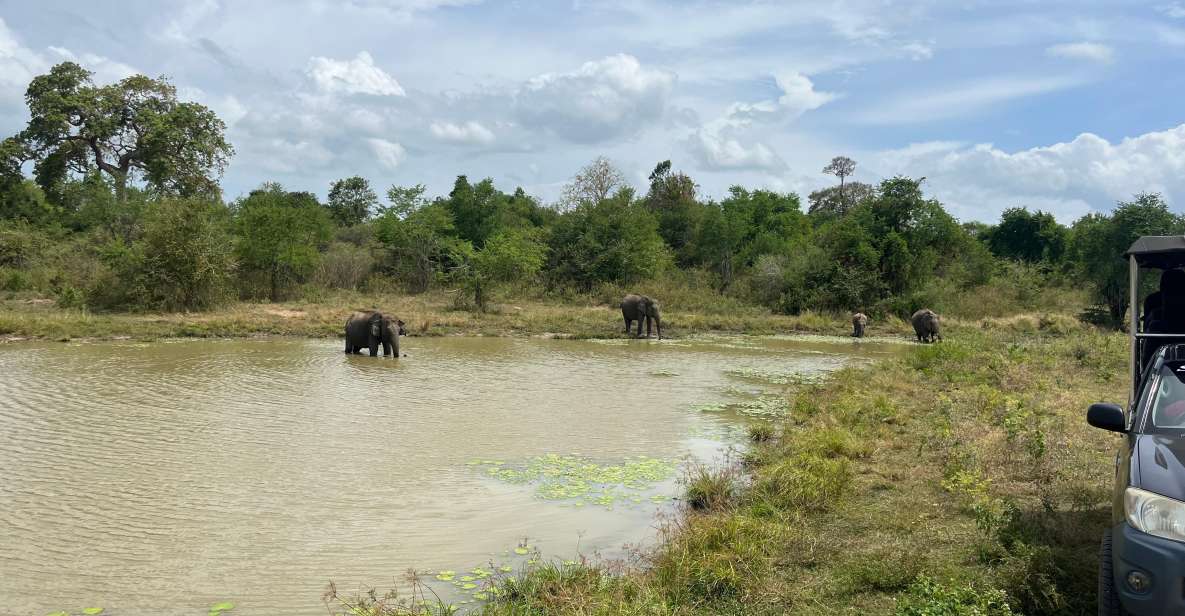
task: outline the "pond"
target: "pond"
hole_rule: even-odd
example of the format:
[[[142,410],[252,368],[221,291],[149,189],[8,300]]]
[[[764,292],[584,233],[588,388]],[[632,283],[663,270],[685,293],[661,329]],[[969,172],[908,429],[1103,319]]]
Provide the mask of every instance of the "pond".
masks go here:
[[[895,345],[822,338],[705,338],[667,341],[452,338],[407,338],[401,360],[344,355],[335,340],[227,340],[0,345],[0,613],[39,615],[98,606],[118,615],[203,614],[217,602],[234,602],[233,615],[325,614],[321,593],[331,578],[341,591],[393,587],[409,567],[428,572],[441,593],[461,604],[481,592],[482,568],[520,569],[526,561],[619,553],[623,546],[653,541],[657,516],[673,507],[680,463],[718,459],[728,444],[742,441],[746,417],[778,414],[778,397],[767,394],[848,364],[892,353]]]

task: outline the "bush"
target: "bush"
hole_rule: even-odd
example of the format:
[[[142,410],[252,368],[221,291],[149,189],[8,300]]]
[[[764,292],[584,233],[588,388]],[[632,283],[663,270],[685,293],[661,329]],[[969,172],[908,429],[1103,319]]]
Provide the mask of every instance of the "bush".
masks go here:
[[[0,290],[15,292],[25,291],[32,288],[32,281],[30,275],[25,271],[17,269],[0,268]]]
[[[1005,594],[997,589],[978,589],[972,586],[947,586],[923,575],[919,577],[898,600],[894,616],[1012,616],[1014,613],[1007,602]]]
[[[192,310],[209,308],[225,300],[229,294],[232,276],[236,269],[231,237],[227,230],[227,213],[223,206],[196,200],[170,200],[157,203],[147,216],[142,241],[144,260],[140,274],[148,291],[148,307],[170,310]]]
[[[156,203],[146,218],[142,237],[131,244],[116,240],[107,243],[100,252],[105,267],[92,279],[88,294],[88,302],[96,307],[131,310],[197,310],[215,306],[228,297],[236,266],[233,256],[233,243],[226,227],[227,214],[221,205],[194,200],[167,200]]]
[[[803,453],[792,456],[762,470],[755,481],[753,493],[757,499],[782,509],[824,511],[830,509],[848,488],[852,477],[850,463],[846,458],[824,458],[814,453]]]
[[[685,495],[687,504],[694,510],[710,510],[724,508],[732,502],[738,487],[738,479],[736,470],[730,467],[714,470],[709,469],[702,466],[698,466],[689,472]]]
[[[350,243],[339,242],[332,245],[327,252],[322,255],[320,263],[313,277],[313,282],[321,287],[353,290],[358,290],[363,284],[374,268],[375,261],[369,249]]]

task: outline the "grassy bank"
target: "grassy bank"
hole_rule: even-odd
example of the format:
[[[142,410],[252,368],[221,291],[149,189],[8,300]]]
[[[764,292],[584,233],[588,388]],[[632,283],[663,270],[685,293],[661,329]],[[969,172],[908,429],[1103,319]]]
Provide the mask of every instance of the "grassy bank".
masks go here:
[[[340,336],[345,319],[354,309],[377,307],[404,320],[411,336],[462,335],[511,336],[554,336],[578,338],[604,338],[624,335],[620,311],[613,303],[592,298],[541,298],[529,296],[505,299],[482,312],[457,307],[455,295],[443,292],[416,295],[394,294],[362,294],[339,292],[313,298],[277,303],[241,302],[210,311],[189,313],[108,313],[62,308],[49,301],[32,298],[17,298],[0,301],[0,339],[26,338],[55,340],[85,338],[239,337],[265,335],[323,337]],[[664,307],[664,335],[675,337],[708,332],[767,334],[800,332],[841,335],[850,334],[849,315],[837,313],[805,313],[797,316],[777,315],[762,307],[734,303],[712,309],[669,302]],[[899,320],[872,322],[869,335],[906,334],[909,326]]]
[[[1124,336],[1082,327],[1069,318],[1017,318],[951,327],[945,343],[913,348],[904,357],[837,373],[830,381],[793,392],[792,413],[771,430],[754,430],[758,440],[737,467],[719,469],[690,478],[689,493],[699,505],[666,528],[659,548],[623,574],[619,565],[544,566],[505,583],[501,598],[486,608],[490,614],[1030,614],[1093,614],[1098,540],[1108,519],[1113,438],[1084,424],[1084,409],[1093,400],[1124,400]]]
[[[664,336],[677,337],[710,332],[757,334],[808,333],[845,336],[851,333],[850,313],[831,311],[807,311],[797,315],[776,314],[768,308],[721,293],[698,282],[675,277],[629,288],[608,285],[588,294],[549,294],[531,288],[502,292],[482,311],[473,310],[458,291],[438,290],[420,295],[395,292],[354,292],[308,287],[299,299],[283,302],[237,302],[207,311],[182,313],[108,312],[63,307],[55,300],[32,293],[9,293],[0,297],[0,342],[16,339],[76,339],[282,336],[339,337],[347,315],[358,308],[377,308],[404,320],[411,336],[462,335],[604,338],[624,335],[618,303],[626,292],[641,292],[662,301]],[[1085,297],[1080,291],[1055,287],[1032,289],[1022,293],[993,283],[970,290],[939,289],[927,304],[942,313],[945,324],[956,327],[1027,311],[1065,314],[1085,304]],[[869,336],[910,336],[913,330],[902,318],[874,315],[868,329]]]

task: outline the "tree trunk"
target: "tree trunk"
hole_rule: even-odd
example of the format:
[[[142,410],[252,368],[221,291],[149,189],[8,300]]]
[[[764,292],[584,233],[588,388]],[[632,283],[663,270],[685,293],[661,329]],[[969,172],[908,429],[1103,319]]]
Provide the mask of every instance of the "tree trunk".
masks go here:
[[[278,301],[278,286],[279,264],[277,263],[271,267],[270,284],[270,298],[272,302]]]
[[[839,175],[841,181],[839,189],[839,197],[841,213],[846,214],[847,208],[846,203],[844,199],[844,175]]]
[[[112,173],[114,184],[115,194],[117,203],[121,205],[126,202],[126,196],[127,174],[126,172],[117,171]]]
[[[1127,307],[1127,303],[1126,298],[1118,301],[1114,301],[1109,304],[1109,310],[1112,323],[1119,330],[1126,330],[1126,323],[1124,319]]]

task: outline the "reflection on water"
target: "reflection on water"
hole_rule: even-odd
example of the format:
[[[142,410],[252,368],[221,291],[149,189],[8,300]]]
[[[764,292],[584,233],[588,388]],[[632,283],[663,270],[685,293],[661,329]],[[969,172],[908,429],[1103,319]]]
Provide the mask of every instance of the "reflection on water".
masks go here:
[[[471,461],[502,461],[509,468],[529,468],[534,458],[558,453],[610,468],[632,458],[675,460],[687,455],[713,456],[736,417],[694,411],[695,405],[730,400],[725,388],[753,383],[725,374],[820,374],[853,359],[887,353],[886,347],[835,341],[755,338],[612,342],[470,338],[412,338],[403,343],[408,357],[398,360],[343,355],[334,340],[299,340],[27,345],[0,347],[0,572],[0,611],[29,615],[101,604],[112,615],[201,613],[218,601],[234,600],[234,614],[321,614],[320,592],[330,578],[343,590],[389,585],[409,567],[446,571],[488,561],[526,539],[548,556],[572,557],[576,551],[610,550],[650,538],[657,505],[650,497],[676,493],[674,478],[630,486],[638,495],[615,507],[575,506],[565,498],[540,498],[531,482],[502,481]]]

